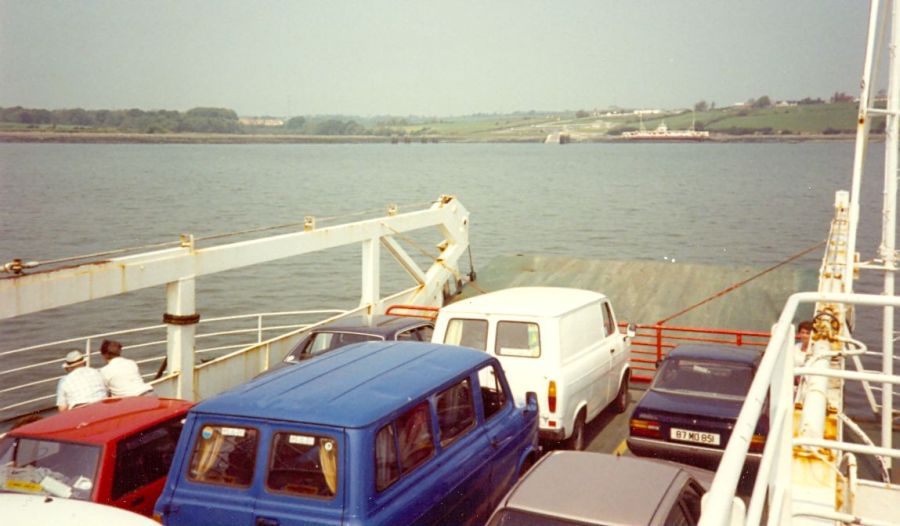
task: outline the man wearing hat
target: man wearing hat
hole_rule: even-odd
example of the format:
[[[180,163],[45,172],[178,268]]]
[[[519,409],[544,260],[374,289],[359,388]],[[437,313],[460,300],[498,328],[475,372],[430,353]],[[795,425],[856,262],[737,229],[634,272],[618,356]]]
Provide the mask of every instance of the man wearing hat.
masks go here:
[[[107,397],[107,389],[100,371],[86,366],[85,356],[79,350],[73,349],[68,353],[62,366],[67,373],[58,383],[56,404],[60,412],[71,409],[77,406],[99,401]]]

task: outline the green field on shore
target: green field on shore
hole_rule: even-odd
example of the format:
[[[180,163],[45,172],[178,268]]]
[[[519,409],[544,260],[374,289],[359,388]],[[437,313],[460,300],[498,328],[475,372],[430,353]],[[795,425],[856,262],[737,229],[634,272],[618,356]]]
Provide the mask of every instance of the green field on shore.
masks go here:
[[[367,142],[402,141],[406,142],[436,140],[467,142],[540,141],[551,134],[566,134],[576,141],[608,140],[617,138],[624,130],[654,129],[663,121],[670,130],[684,130],[693,126],[723,140],[745,137],[814,136],[854,134],[856,126],[857,105],[852,102],[841,102],[764,107],[735,106],[700,112],[688,110],[659,110],[639,114],[632,110],[607,110],[474,115],[455,117],[360,118],[349,116],[304,118],[308,125],[303,129],[286,126],[254,126],[238,124],[234,113],[228,131],[210,130],[173,130],[161,124],[158,118],[151,129],[143,129],[139,126],[112,126],[57,124],[0,121],[0,140],[29,140],[48,140],[49,136],[69,136],[73,142],[106,136],[104,140],[113,141],[128,135],[153,135],[161,142],[205,142],[211,135],[234,137],[221,142]],[[873,129],[884,128],[882,119],[873,123]],[[150,112],[142,117],[158,117]]]

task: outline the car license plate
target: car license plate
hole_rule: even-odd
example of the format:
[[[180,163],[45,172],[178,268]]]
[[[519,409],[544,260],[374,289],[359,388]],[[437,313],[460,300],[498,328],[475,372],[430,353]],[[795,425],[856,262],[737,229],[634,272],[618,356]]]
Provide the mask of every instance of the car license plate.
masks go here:
[[[671,439],[676,440],[708,445],[720,446],[720,435],[715,433],[692,431],[676,428],[670,428],[670,435]]]

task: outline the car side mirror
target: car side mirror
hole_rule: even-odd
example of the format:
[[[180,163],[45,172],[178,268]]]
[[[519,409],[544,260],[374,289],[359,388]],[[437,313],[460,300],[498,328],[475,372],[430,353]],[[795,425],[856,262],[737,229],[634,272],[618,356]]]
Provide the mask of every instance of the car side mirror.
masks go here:
[[[632,339],[635,337],[636,333],[636,325],[633,323],[629,323],[626,328],[626,338],[628,339]]]
[[[533,391],[527,391],[526,394],[526,404],[525,411],[529,412],[538,413],[538,404],[537,393]]]

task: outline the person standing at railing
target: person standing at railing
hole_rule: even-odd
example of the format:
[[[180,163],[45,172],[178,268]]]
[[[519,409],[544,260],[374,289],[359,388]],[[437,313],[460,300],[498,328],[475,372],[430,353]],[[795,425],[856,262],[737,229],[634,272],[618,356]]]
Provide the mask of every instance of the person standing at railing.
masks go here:
[[[154,395],[153,386],[144,382],[136,362],[121,356],[122,347],[121,343],[111,340],[104,340],[101,345],[100,352],[107,364],[99,370],[106,386],[109,390],[110,396],[117,397]]]
[[[107,388],[103,377],[98,370],[87,366],[85,357],[78,349],[69,351],[62,366],[67,373],[58,383],[56,405],[60,412],[66,411],[78,406],[95,402],[107,398]]]
[[[795,367],[802,367],[809,355],[809,347],[811,335],[814,329],[813,321],[806,320],[799,323],[797,333],[798,342],[795,344],[794,357],[794,363]]]

